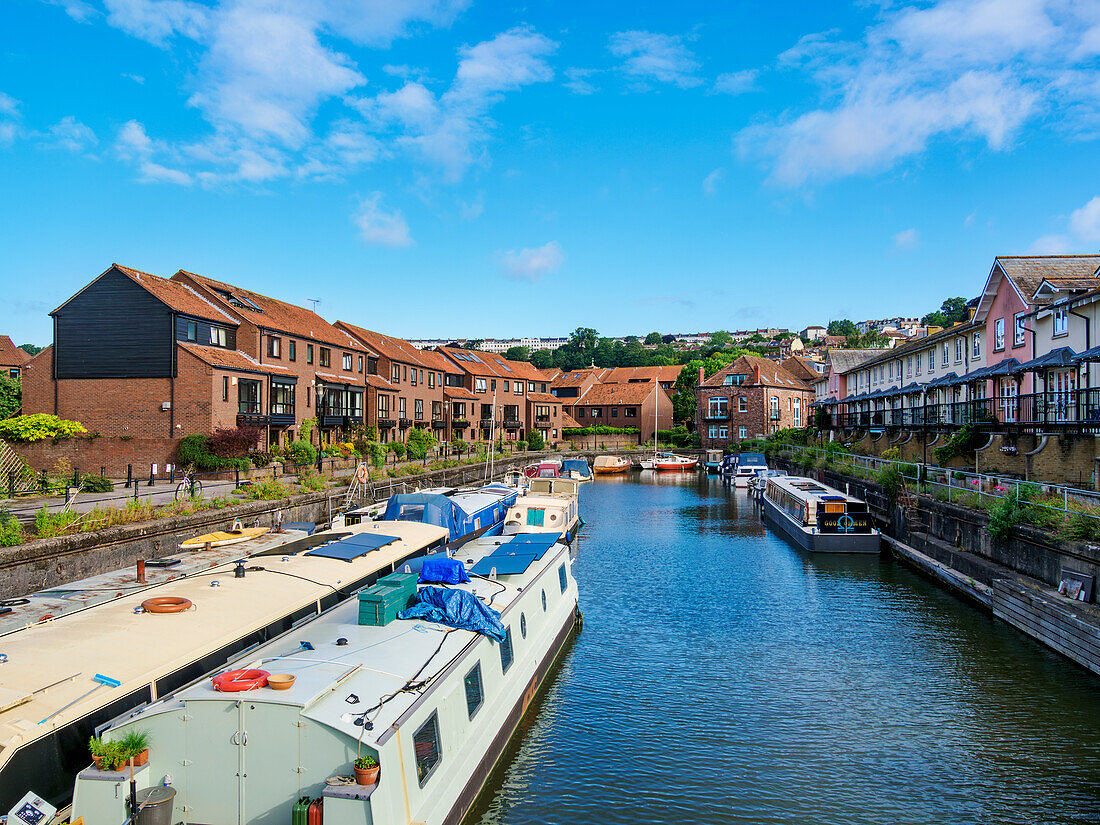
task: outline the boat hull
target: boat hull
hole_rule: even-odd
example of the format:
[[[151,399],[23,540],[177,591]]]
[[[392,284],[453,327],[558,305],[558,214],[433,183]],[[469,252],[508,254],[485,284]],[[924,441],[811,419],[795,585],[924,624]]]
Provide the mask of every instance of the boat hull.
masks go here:
[[[697,462],[683,463],[676,462],[674,463],[669,463],[655,462],[653,469],[660,471],[681,471],[692,470],[697,467]]]
[[[802,548],[812,553],[838,553],[877,554],[881,552],[881,542],[879,533],[853,534],[812,533],[803,529],[782,510],[765,497],[762,503],[762,514],[764,518]]]

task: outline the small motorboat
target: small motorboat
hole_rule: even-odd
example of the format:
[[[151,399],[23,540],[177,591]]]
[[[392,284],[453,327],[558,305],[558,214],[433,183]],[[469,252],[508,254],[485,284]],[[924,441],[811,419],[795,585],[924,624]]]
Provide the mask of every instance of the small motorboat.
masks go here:
[[[653,469],[656,471],[678,471],[694,469],[699,463],[697,458],[682,456],[674,454],[667,454],[667,456],[658,456],[654,461]]]
[[[630,469],[631,465],[630,459],[622,456],[603,455],[595,458],[593,469],[594,473],[599,474],[608,474],[621,473]]]
[[[748,487],[750,480],[756,476],[758,472],[768,470],[765,456],[761,453],[740,453],[737,458],[733,475],[733,482],[736,487]]]
[[[723,455],[723,450],[712,449],[706,451],[705,462],[705,468],[708,475],[716,475],[720,473]]]
[[[574,459],[566,459],[562,461],[559,472],[560,477],[585,482],[592,480],[592,471],[588,464],[587,460],[583,458],[576,458]]]

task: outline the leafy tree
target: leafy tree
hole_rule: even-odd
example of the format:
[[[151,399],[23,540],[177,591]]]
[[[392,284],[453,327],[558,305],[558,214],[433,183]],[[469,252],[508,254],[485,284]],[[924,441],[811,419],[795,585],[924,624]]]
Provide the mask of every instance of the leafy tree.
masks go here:
[[[528,448],[532,451],[539,451],[545,449],[545,442],[540,432],[536,430],[533,430],[527,434],[527,440]]]
[[[733,338],[731,334],[725,331],[718,331],[711,334],[710,345],[716,347],[725,347],[731,345],[733,342]]]
[[[484,339],[472,339],[465,341],[465,348],[469,349],[478,350],[481,348],[484,343]]]
[[[644,343],[648,345],[656,345],[662,343],[662,335],[658,332],[654,331],[645,336]]]
[[[930,313],[922,318],[922,324],[946,327],[956,323],[968,320],[967,300],[962,297],[955,297],[944,300],[939,310]]]
[[[30,355],[36,355],[45,348],[29,343],[25,343],[18,346]]]
[[[622,355],[617,366],[633,367],[648,366],[650,361],[650,354],[639,341],[635,340],[624,345]]]
[[[672,344],[675,340],[676,336],[671,334],[665,334],[660,337],[663,344]]]
[[[633,335],[629,335],[624,337],[623,342],[627,344],[638,341],[638,337]]]
[[[848,319],[830,320],[827,329],[827,334],[831,336],[843,336],[847,338],[859,334],[859,331],[854,322]]]
[[[425,458],[429,449],[439,442],[428,429],[415,428],[409,432],[407,437],[406,446],[407,455],[410,460],[417,460]]]
[[[878,330],[871,329],[864,333],[851,336],[847,339],[847,344],[849,348],[856,349],[862,349],[885,348],[889,347],[890,339],[885,334]]]
[[[507,349],[503,354],[505,359],[515,361],[529,361],[531,354],[530,349],[525,346],[514,346]]]
[[[548,369],[554,367],[554,356],[552,351],[548,349],[541,349],[531,353],[529,360],[532,365],[538,369]]]
[[[19,414],[21,406],[21,384],[19,380],[5,375],[0,375],[0,419],[7,419]]]

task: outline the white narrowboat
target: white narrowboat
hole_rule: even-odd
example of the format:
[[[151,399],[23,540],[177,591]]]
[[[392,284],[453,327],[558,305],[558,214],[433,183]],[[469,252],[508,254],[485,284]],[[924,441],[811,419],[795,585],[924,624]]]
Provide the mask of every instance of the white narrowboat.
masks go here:
[[[111,723],[103,734],[109,741],[134,731],[147,732],[152,743],[148,762],[138,770],[138,788],[169,787],[170,822],[191,825],[253,825],[297,821],[295,810],[316,809],[325,825],[457,825],[463,820],[578,624],[576,583],[572,575],[569,548],[552,537],[475,538],[457,552],[471,579],[445,588],[415,584],[416,571],[407,572],[410,597],[424,606],[434,598],[462,606],[447,615],[400,619],[348,602],[227,664],[225,671],[252,670],[272,677],[267,686],[251,673],[244,691],[225,674],[201,679]],[[118,792],[120,776],[88,767],[76,780],[72,814],[88,825],[117,825],[127,820],[126,789]],[[481,612],[480,633],[452,619],[471,604]],[[376,776],[354,776],[355,761],[368,758],[381,768]]]
[[[812,479],[794,476],[767,477],[762,499],[762,516],[802,547],[811,552],[852,553],[880,553],[880,535],[865,502]]]

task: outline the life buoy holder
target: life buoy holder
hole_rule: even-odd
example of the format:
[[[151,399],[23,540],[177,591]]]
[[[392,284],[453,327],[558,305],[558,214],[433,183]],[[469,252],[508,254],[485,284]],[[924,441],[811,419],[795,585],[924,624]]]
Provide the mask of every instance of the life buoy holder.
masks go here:
[[[178,597],[154,597],[146,600],[142,602],[141,606],[144,611],[148,613],[158,613],[162,614],[177,613],[185,611],[191,608],[193,604],[189,599]]]
[[[212,678],[214,690],[225,692],[237,692],[253,690],[266,686],[270,672],[258,669],[245,669],[225,672]]]
[[[365,463],[361,463],[357,466],[356,473],[356,480],[361,484],[365,484],[368,479],[368,471]]]

